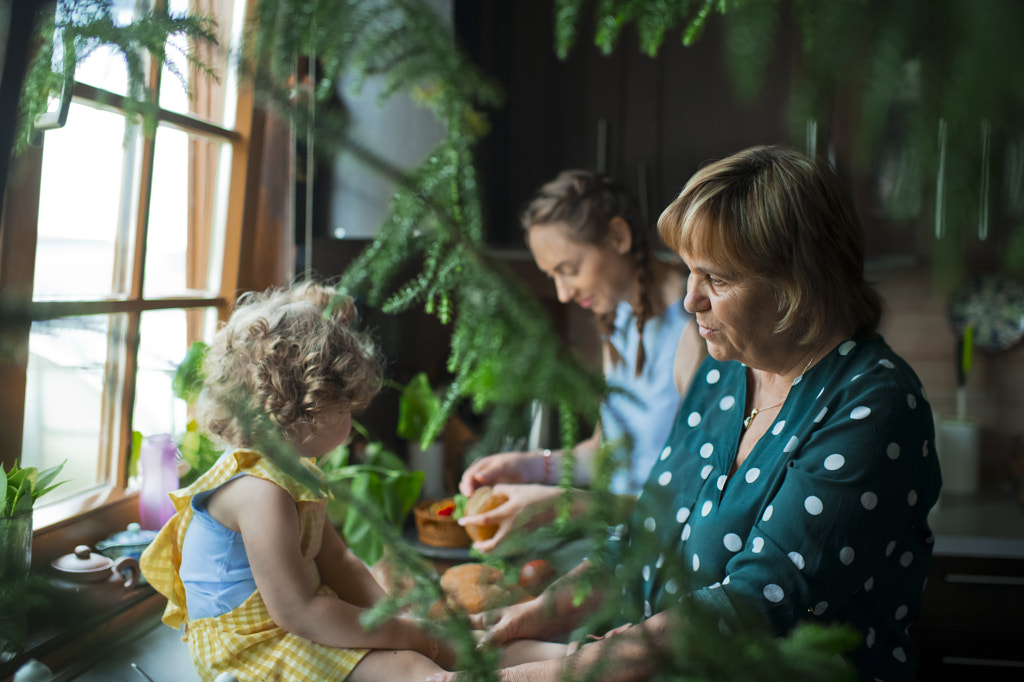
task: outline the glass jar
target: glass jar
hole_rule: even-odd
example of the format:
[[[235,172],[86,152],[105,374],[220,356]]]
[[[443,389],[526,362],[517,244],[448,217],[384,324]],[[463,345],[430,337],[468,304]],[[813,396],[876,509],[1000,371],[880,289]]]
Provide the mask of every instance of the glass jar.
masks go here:
[[[9,517],[0,517],[0,582],[23,578],[28,575],[31,564],[33,529],[32,510]]]

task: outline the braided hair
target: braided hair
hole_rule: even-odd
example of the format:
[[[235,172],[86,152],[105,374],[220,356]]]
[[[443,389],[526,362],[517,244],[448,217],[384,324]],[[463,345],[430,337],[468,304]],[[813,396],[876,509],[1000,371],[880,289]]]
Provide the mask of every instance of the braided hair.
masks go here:
[[[640,295],[639,308],[634,310],[639,338],[635,368],[637,377],[642,371],[646,358],[643,341],[645,323],[653,314],[651,295],[653,280],[651,239],[647,230],[642,228],[642,220],[638,204],[633,194],[624,183],[591,171],[574,169],[563,171],[555,178],[540,187],[520,214],[521,226],[527,231],[533,226],[541,224],[562,224],[572,241],[600,246],[607,237],[612,219],[619,216],[629,227],[631,235],[630,255],[636,272]],[[615,365],[624,361],[610,341],[616,315],[614,310],[596,316],[596,323],[603,344]]]

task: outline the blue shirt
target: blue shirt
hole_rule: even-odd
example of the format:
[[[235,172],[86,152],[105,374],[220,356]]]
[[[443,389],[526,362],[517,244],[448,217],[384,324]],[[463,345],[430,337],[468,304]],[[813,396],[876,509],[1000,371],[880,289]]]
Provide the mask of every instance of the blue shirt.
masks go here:
[[[635,376],[636,357],[639,340],[635,316],[629,303],[620,303],[616,313],[615,328],[610,341],[624,361],[606,370],[606,378],[610,386],[625,389],[629,394],[611,393],[601,405],[602,435],[605,442],[614,442],[625,435],[631,436],[632,445],[615,453],[624,465],[615,471],[609,488],[615,493],[635,495],[639,492],[671,429],[681,401],[674,379],[675,356],[681,334],[692,318],[684,310],[680,300],[671,304],[661,315],[647,320],[644,329],[645,364],[640,376]]]
[[[195,494],[190,501],[194,514],[186,532],[182,547],[182,557],[179,575],[185,588],[187,607],[190,619],[213,617],[227,613],[243,603],[255,591],[256,586],[248,560],[241,534],[224,527],[209,514],[206,507],[209,497],[220,487]]]
[[[920,615],[922,593],[934,544],[927,517],[941,486],[931,411],[916,373],[878,337],[844,341],[795,382],[773,424],[729,479],[741,434],[747,375],[743,364],[706,359],[696,373],[670,436],[648,478],[629,525],[629,552],[619,558],[637,571],[622,571],[629,579],[625,619],[646,617],[682,600],[685,593],[723,614],[734,614],[744,606],[753,607],[781,635],[803,620],[851,625],[863,635],[863,645],[851,657],[865,679],[914,680],[917,652],[907,630]]]

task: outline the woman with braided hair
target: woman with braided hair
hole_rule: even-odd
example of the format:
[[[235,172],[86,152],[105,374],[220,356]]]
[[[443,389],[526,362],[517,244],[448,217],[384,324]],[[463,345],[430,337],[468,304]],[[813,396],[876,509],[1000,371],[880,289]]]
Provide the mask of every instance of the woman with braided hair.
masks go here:
[[[585,170],[565,170],[538,190],[520,215],[527,243],[539,268],[553,279],[560,302],[572,302],[594,312],[603,347],[603,368],[609,384],[626,392],[613,392],[601,405],[601,422],[593,435],[573,448],[576,464],[573,481],[581,487],[591,482],[595,455],[602,442],[614,444],[617,467],[610,488],[619,495],[637,494],[667,436],[689,379],[705,354],[704,345],[682,304],[686,281],[684,270],[657,257],[653,249],[654,233],[645,228],[635,198],[622,182]],[[496,536],[473,545],[480,551],[490,551],[502,542],[526,508],[530,507],[530,526],[548,522],[552,516],[551,503],[558,494],[563,453],[546,450],[538,452],[507,452],[484,457],[470,464],[459,485],[462,493],[469,496],[477,487],[492,486],[509,501],[489,512],[468,517],[462,523],[499,525]]]

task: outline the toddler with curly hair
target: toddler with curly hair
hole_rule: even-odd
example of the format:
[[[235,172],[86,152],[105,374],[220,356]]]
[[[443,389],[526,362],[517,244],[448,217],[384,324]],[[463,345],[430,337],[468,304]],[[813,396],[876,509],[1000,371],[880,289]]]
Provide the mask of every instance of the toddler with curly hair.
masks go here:
[[[204,681],[228,672],[243,680],[421,680],[452,665],[455,656],[450,646],[430,637],[416,620],[399,615],[371,631],[364,630],[359,616],[385,594],[364,564],[350,551],[326,517],[327,482],[313,461],[338,447],[349,436],[352,413],[366,406],[383,384],[376,349],[366,335],[351,328],[357,315],[352,301],[321,285],[311,283],[242,296],[228,322],[218,331],[204,359],[204,388],[197,407],[200,426],[229,447],[214,467],[190,486],[171,494],[177,511],[142,557],[143,572],[151,584],[169,600],[162,620],[172,627],[183,627],[194,665]],[[269,449],[295,454],[293,462],[321,484],[317,490],[302,482],[266,457]]]

